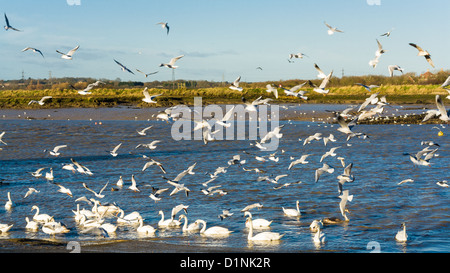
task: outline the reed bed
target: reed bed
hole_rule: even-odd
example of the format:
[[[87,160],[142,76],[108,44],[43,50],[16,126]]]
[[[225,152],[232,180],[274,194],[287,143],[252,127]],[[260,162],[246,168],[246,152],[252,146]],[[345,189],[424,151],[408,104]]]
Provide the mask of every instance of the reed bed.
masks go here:
[[[218,87],[194,89],[178,89],[172,90],[152,88],[148,90],[150,94],[163,94],[156,98],[157,104],[148,104],[143,102],[143,88],[120,89],[104,88],[93,89],[90,95],[82,96],[72,89],[12,90],[4,90],[0,92],[0,108],[21,108],[25,109],[42,108],[83,107],[111,107],[122,105],[141,107],[164,107],[179,104],[192,105],[195,97],[201,97],[203,104],[214,104],[241,103],[242,96],[250,101],[260,96],[272,98],[272,103],[360,103],[371,94],[364,87],[356,85],[339,87],[331,87],[329,93],[324,95],[313,92],[309,86],[302,89],[308,91],[307,95],[309,99],[305,101],[295,97],[285,95],[282,88],[278,88],[279,98],[275,99],[274,95],[266,92],[266,88],[247,88],[242,92],[232,90],[227,87]],[[437,85],[382,85],[371,92],[379,92],[379,96],[386,96],[388,102],[396,104],[432,104],[436,94],[447,95],[446,91]],[[43,106],[36,104],[27,105],[30,100],[38,100],[44,96],[53,96]]]

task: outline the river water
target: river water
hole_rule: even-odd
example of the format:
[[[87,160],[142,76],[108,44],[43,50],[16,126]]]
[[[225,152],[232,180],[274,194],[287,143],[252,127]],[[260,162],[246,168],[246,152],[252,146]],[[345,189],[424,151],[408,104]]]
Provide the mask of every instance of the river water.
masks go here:
[[[449,189],[437,185],[436,181],[449,180],[450,159],[448,129],[437,125],[357,125],[354,130],[369,135],[367,139],[353,138],[347,142],[345,135],[337,131],[338,125],[319,122],[297,121],[281,121],[283,134],[276,152],[277,162],[270,160],[263,162],[256,160],[254,156],[268,156],[271,152],[261,151],[253,145],[256,141],[244,140],[229,140],[213,141],[205,144],[200,140],[174,140],[171,136],[171,124],[163,121],[123,120],[35,120],[5,119],[0,122],[0,132],[5,131],[3,139],[8,145],[0,144],[0,203],[0,224],[15,224],[9,232],[0,234],[0,239],[15,238],[46,239],[52,237],[40,231],[31,233],[25,230],[25,217],[33,217],[31,206],[38,205],[40,212],[52,215],[56,221],[62,222],[70,229],[69,233],[54,236],[57,240],[68,241],[94,240],[99,242],[112,239],[145,240],[136,233],[135,227],[120,226],[114,235],[107,238],[94,234],[80,232],[72,212],[79,203],[80,208],[92,209],[90,204],[75,199],[83,196],[117,204],[127,214],[136,210],[144,217],[144,222],[156,228],[160,217],[157,211],[162,210],[167,218],[175,205],[189,205],[187,216],[190,223],[199,218],[205,220],[208,226],[220,225],[233,231],[229,237],[217,239],[206,238],[197,234],[184,234],[181,229],[165,230],[159,229],[151,240],[192,246],[225,247],[233,249],[278,252],[370,252],[372,244],[382,252],[450,252],[449,221],[450,217]],[[337,157],[344,157],[346,164],[353,163],[354,182],[344,184],[344,188],[354,197],[348,204],[350,222],[325,226],[323,230],[327,237],[325,244],[315,245],[308,227],[313,220],[333,216],[342,218],[339,208],[339,196],[336,177],[343,172],[343,167]],[[273,220],[270,231],[285,234],[281,241],[269,244],[248,243],[242,208],[253,203],[261,203],[264,207],[251,210],[253,217]],[[424,148],[421,141],[434,141],[440,145],[435,157],[430,160],[432,165],[415,167],[405,153],[415,153]],[[173,178],[195,163],[194,174],[188,174],[180,181],[191,190],[188,197],[182,192],[169,196],[173,188],[162,176]],[[228,194],[207,196],[201,192],[202,185],[218,167],[228,167],[209,186],[219,186]],[[91,176],[64,170],[62,166],[71,162],[71,157],[94,172]],[[303,145],[304,139],[317,132],[327,136],[332,133],[338,141],[325,144],[322,140]],[[41,167],[51,168],[55,177],[52,184],[43,178],[34,178],[30,173]],[[335,168],[334,173],[323,175],[318,182],[314,181],[315,170],[324,162]],[[301,215],[298,219],[283,215],[282,207],[293,208],[299,199]],[[408,238],[407,243],[397,243],[394,238],[402,223],[406,223]],[[167,173],[163,173],[157,166],[152,166],[143,172],[142,168],[147,160],[143,154],[162,163]],[[258,176],[288,174],[277,184],[257,180]],[[149,198],[152,188],[170,188],[161,195],[162,201],[156,202]],[[82,186],[83,182],[97,192],[109,181],[102,200],[97,198]],[[302,154],[310,154],[307,164],[299,164],[288,170],[292,158],[298,159]],[[58,145],[68,145],[57,158],[44,151]],[[320,162],[321,156],[332,147],[340,147],[335,157],[330,156]],[[73,197],[57,192],[56,182],[72,190]],[[239,155],[246,162],[240,166],[227,164],[234,155]],[[7,192],[11,193],[13,207],[9,212],[2,206],[7,200]],[[135,146],[161,140],[155,150]],[[230,209],[233,215],[223,220],[217,218],[223,209]],[[134,174],[140,193],[128,189]],[[40,191],[25,199],[24,195],[31,186]],[[121,142],[117,157],[110,156],[109,151]],[[136,131],[152,125],[146,136],[138,135]],[[302,181],[277,190],[273,188],[284,183]],[[115,184],[122,175],[125,186],[120,189]],[[409,178],[415,181],[398,185],[400,181]],[[244,171],[255,167],[266,172]],[[107,218],[106,222],[116,224],[116,218]],[[438,137],[438,130],[444,131],[444,136]]]

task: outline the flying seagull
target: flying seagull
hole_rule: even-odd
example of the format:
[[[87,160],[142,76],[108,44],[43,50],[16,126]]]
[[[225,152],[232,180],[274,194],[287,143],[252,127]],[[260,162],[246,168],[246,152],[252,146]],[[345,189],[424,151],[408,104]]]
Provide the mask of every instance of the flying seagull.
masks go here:
[[[45,100],[50,99],[53,97],[51,96],[45,96],[43,97],[38,101],[34,100],[32,100],[27,104],[29,105],[33,103],[37,103],[42,106],[43,104],[44,106]]]
[[[146,78],[151,75],[158,73],[158,71],[149,73],[146,73],[138,69],[135,70],[143,74]]]
[[[120,66],[122,71],[126,71],[132,74],[134,74],[131,70],[126,67],[116,60],[114,59],[115,62]]]
[[[401,66],[395,65],[389,65],[388,68],[390,76],[393,77],[393,74],[395,70],[397,70],[401,72],[403,75],[403,68],[399,67]]]
[[[183,57],[184,57],[184,55],[180,55],[180,56],[175,57],[171,59],[169,63],[161,63],[160,66],[161,67],[163,66],[174,69],[175,69],[179,67],[174,65],[176,61],[177,61]]]
[[[153,100],[155,98],[162,95],[163,94],[154,95],[150,95],[147,90],[149,88],[145,87],[144,91],[143,89],[143,93],[145,97],[145,98],[141,99],[145,102],[150,103],[157,103],[157,102]]]
[[[7,17],[5,13],[4,14],[6,25],[5,27],[4,25],[5,30],[7,30],[11,29],[17,31],[22,31],[11,26]]]
[[[384,36],[389,37],[390,36],[393,29],[391,29],[391,30],[379,36]]]
[[[318,78],[323,79],[327,77],[327,76],[319,67],[315,62],[314,66],[315,68],[319,73],[317,76]]]
[[[76,47],[72,49],[66,54],[57,50],[55,51],[63,56],[60,57],[64,59],[72,60],[72,56],[75,52],[75,51],[79,49],[79,45],[77,46]]]
[[[296,58],[303,58],[304,56],[308,57],[310,57],[305,54],[301,53],[296,53],[298,54],[289,54],[289,59]]]
[[[376,57],[380,57],[382,54],[386,52],[386,50],[384,50],[381,44],[378,40],[379,39],[376,39],[378,47],[377,51],[375,53]]]
[[[329,35],[331,35],[335,33],[335,32],[339,32],[343,33],[344,32],[340,30],[335,27],[330,26],[330,25],[325,22],[323,23],[329,28],[327,32],[328,32]]]
[[[29,50],[31,50],[36,53],[39,53],[44,59],[44,56],[42,52],[38,49],[30,47],[27,47],[23,49],[22,52]]]
[[[239,77],[233,82],[229,88],[233,90],[242,91],[243,91],[243,88],[241,87],[239,87],[239,83],[240,83],[241,76],[237,76]]]
[[[160,23],[157,23],[157,25],[160,24],[163,29],[166,28],[167,32],[167,36],[169,33],[169,28],[170,30],[168,23],[166,22],[167,23],[162,22],[158,22]]]
[[[417,45],[413,43],[410,43],[408,44],[414,47],[418,50],[419,50],[418,55],[419,56],[424,56],[425,58],[428,62],[433,68],[435,67],[433,61],[431,59],[431,55],[427,52],[429,51],[424,50],[420,47]]]

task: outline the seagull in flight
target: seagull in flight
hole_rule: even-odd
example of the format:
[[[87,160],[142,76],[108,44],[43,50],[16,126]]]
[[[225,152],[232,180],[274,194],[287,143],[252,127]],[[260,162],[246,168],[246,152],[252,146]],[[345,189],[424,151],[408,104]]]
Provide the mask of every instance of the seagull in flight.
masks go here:
[[[79,45],[77,46],[76,47],[72,49],[67,53],[66,54],[57,50],[55,51],[58,53],[62,55],[61,58],[69,60],[72,60],[72,55],[79,49]]]
[[[329,28],[327,32],[328,32],[329,35],[333,35],[336,31],[337,32],[343,33],[344,32],[340,30],[335,27],[330,26],[330,25],[325,22],[323,23]]]
[[[393,29],[391,29],[391,30],[379,36],[384,36],[389,37],[390,36]]]
[[[132,74],[134,74],[134,72],[133,72],[129,69],[116,60],[114,59],[115,62],[120,66],[122,71],[126,71]]]
[[[401,72],[403,75],[403,68],[399,67],[401,66],[395,65],[389,65],[388,68],[389,73],[392,78],[393,76],[393,74],[395,70],[397,70]]]
[[[176,61],[177,61],[183,57],[184,57],[184,55],[180,55],[180,56],[175,57],[171,59],[169,63],[161,63],[160,66],[161,67],[163,66],[174,69],[175,69],[179,67],[174,65]]]
[[[55,146],[52,151],[49,151],[50,154],[54,156],[59,156],[60,154],[59,150],[62,148],[66,148],[68,146],[66,145],[57,145],[59,146]]]
[[[38,53],[44,58],[45,58],[42,52],[38,49],[31,47],[27,47],[23,49],[22,52],[29,50],[31,50],[36,53]]]
[[[43,105],[45,104],[45,100],[51,99],[53,97],[51,96],[46,96],[42,97],[39,101],[33,100],[32,100],[27,104],[29,105],[33,103],[37,103],[42,106]]]
[[[308,57],[310,57],[305,54],[301,53],[296,53],[298,54],[289,54],[289,59],[296,58],[303,58],[304,56]]]
[[[309,80],[309,84],[313,86],[314,87],[313,90],[314,91],[318,93],[325,94],[329,93],[329,89],[325,89],[331,78],[333,73],[333,71],[331,71],[323,80],[320,85],[321,86],[317,86],[310,81]]]
[[[323,79],[327,77],[327,76],[319,67],[315,62],[314,66],[315,68],[319,73],[317,76],[318,78]]]
[[[368,86],[361,83],[356,83],[354,84],[359,85],[363,87],[368,91],[370,92],[374,91],[371,89],[375,88],[377,88],[380,86],[374,85],[370,85]]]
[[[17,31],[22,31],[11,26],[8,19],[6,15],[6,13],[4,13],[5,20],[6,24],[6,26],[4,26],[5,30],[7,30],[11,29]]]
[[[155,98],[162,95],[163,94],[151,95],[149,94],[147,90],[149,88],[145,87],[145,89],[143,91],[144,98],[141,100],[148,103],[157,103],[157,102],[153,100]]]
[[[146,78],[151,75],[158,73],[159,71],[148,73],[146,73],[138,69],[135,70],[143,74]]]
[[[229,88],[233,90],[240,91],[240,92],[244,90],[243,89],[242,87],[239,87],[240,82],[241,78],[241,76],[237,76],[239,77],[233,82]]]
[[[169,30],[170,28],[167,22],[163,23],[165,22],[159,22],[158,24],[157,22],[157,26],[159,23],[163,29],[166,28],[167,32],[167,36],[169,34]]]
[[[378,57],[380,57],[384,52],[385,54],[386,50],[384,50],[381,44],[378,40],[379,39],[376,39],[378,47],[377,51],[375,52],[375,56]]]
[[[433,61],[431,60],[431,56],[429,52],[425,50],[424,50],[419,46],[413,43],[409,43],[410,46],[414,47],[419,51],[417,56],[424,56],[425,58],[428,62],[433,68],[435,67]]]

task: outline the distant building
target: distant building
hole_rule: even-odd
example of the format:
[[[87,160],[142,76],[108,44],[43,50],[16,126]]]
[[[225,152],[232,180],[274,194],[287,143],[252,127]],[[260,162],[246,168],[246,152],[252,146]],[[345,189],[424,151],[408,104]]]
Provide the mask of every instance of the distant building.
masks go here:
[[[427,69],[427,71],[419,76],[421,77],[419,78],[428,79],[434,76],[434,74],[429,71],[431,70]]]

